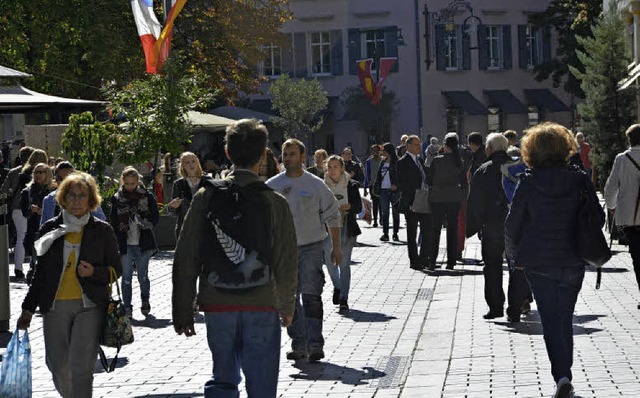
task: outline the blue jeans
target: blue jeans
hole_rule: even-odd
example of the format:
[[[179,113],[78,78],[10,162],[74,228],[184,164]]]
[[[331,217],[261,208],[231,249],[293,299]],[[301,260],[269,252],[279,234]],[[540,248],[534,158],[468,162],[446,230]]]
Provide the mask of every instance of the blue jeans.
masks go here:
[[[348,236],[347,228],[341,228],[341,248],[343,255],[343,259],[338,267],[334,266],[331,260],[332,242],[330,235],[324,240],[324,251],[325,263],[334,288],[340,290],[340,299],[348,300],[350,287],[351,273],[350,265],[352,252],[356,242],[356,236]]]
[[[400,222],[399,209],[399,205],[391,203],[391,199],[393,191],[390,189],[381,189],[380,192],[381,219],[381,223],[383,228],[383,233],[388,236],[389,228],[389,210],[390,204],[392,208],[393,222],[393,233],[397,234],[399,230]]]
[[[279,317],[277,312],[239,311],[237,312],[205,312],[205,322],[207,330],[207,339],[213,361],[213,374],[211,379],[205,383],[204,394],[206,398],[221,397],[239,398],[238,386],[241,380],[240,368],[246,377],[246,390],[249,397],[263,398],[272,398],[277,396],[281,335],[281,329]]]
[[[287,328],[288,335],[292,340],[292,351],[306,351],[323,350],[324,340],[322,333],[323,308],[321,298],[323,287],[325,282],[323,268],[323,240],[309,245],[298,246],[298,262],[299,270],[295,312],[292,325]]]
[[[134,246],[128,245],[126,254],[122,255],[122,266],[123,270],[122,277],[122,296],[124,305],[128,308],[132,308],[132,285],[133,265],[135,262],[137,277],[140,287],[142,301],[149,301],[150,295],[150,282],[148,276],[148,269],[149,261],[153,251],[148,251],[142,252],[140,246]]]
[[[572,381],[572,374],[571,369],[573,361],[573,330],[572,319],[578,295],[581,289],[585,271],[584,267],[553,267],[546,269],[526,269],[525,273],[536,301],[542,324],[544,338],[554,380],[558,382],[563,376]]]

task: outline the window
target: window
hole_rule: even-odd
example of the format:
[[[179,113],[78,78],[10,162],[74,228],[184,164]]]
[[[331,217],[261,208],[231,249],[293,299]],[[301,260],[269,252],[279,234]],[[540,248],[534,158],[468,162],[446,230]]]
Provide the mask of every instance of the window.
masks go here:
[[[487,34],[486,41],[487,39],[488,61],[488,68],[498,69],[503,67],[501,48],[501,35],[500,37],[501,29],[499,26],[487,26]]]
[[[461,112],[458,108],[452,107],[447,107],[446,112],[446,118],[447,122],[446,131],[451,132],[458,132],[460,125]]]
[[[362,58],[373,58],[372,71],[377,71],[378,67],[375,60],[386,56],[385,47],[385,32],[382,30],[371,30],[363,32],[364,45],[362,46],[363,50]]]
[[[535,126],[535,125],[539,124],[539,110],[537,106],[533,105],[534,106],[529,106],[528,115],[528,126],[531,127]]]
[[[487,117],[488,119],[488,132],[491,133],[496,133],[500,132],[500,109],[496,107],[488,107],[489,113]]]
[[[460,42],[460,26],[447,25],[445,31],[445,48],[446,70],[454,70],[461,69],[460,60],[461,56],[460,51],[461,47]]]
[[[267,76],[279,76],[282,72],[282,55],[281,48],[272,43],[269,45],[263,46],[263,50],[266,52],[266,57],[262,64],[261,73]]]
[[[312,74],[315,75],[326,75],[331,74],[331,43],[330,32],[327,31],[323,32],[316,32],[310,33],[311,60]]]
[[[531,25],[527,25],[525,30],[526,34],[526,39],[527,63],[526,67],[531,68],[540,63],[542,58],[542,49],[541,30],[535,30]]]

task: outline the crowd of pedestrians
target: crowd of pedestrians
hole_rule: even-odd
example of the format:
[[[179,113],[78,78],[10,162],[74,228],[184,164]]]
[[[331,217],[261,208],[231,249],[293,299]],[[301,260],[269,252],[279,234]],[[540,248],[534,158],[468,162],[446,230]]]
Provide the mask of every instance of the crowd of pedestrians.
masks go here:
[[[280,352],[281,327],[286,327],[292,343],[286,359],[318,361],[325,357],[323,336],[325,267],[332,283],[332,302],[341,314],[348,314],[352,255],[360,229],[357,216],[368,208],[374,228],[382,228],[380,242],[406,242],[409,268],[432,275],[453,270],[463,257],[465,237],[480,236],[487,312],[482,316],[488,320],[505,316],[510,323],[517,323],[535,301],[542,320],[543,333],[558,397],[569,397],[573,392],[571,367],[573,359],[572,316],[587,265],[576,250],[581,200],[598,201],[591,179],[590,147],[582,133],[574,135],[564,127],[550,122],[533,127],[520,137],[514,130],[483,136],[475,131],[462,139],[456,132],[423,143],[418,135],[403,135],[399,145],[390,142],[370,147],[370,156],[361,164],[349,146],[338,155],[320,149],[313,153],[313,165],[307,166],[307,148],[299,139],[289,139],[282,144],[280,161],[267,147],[268,133],[265,125],[249,118],[229,125],[225,136],[227,154],[232,164],[222,180],[204,171],[196,154],[184,151],[179,158],[178,174],[166,209],[176,216],[176,248],[173,269],[173,324],[177,334],[194,335],[194,311],[203,311],[214,366],[212,378],[205,384],[205,396],[236,396],[242,369],[250,397],[276,397]],[[109,200],[109,222],[100,206],[101,199],[94,179],[65,160],[50,168],[46,152],[24,146],[18,155],[21,163],[7,172],[0,190],[10,205],[15,228],[14,273],[17,278],[25,277],[22,264],[26,255],[30,258],[29,289],[17,327],[27,328],[37,308],[43,315],[47,363],[61,396],[90,396],[93,365],[106,306],[110,267],[122,278],[123,301],[129,317],[133,315],[133,271],[139,284],[141,314],[148,315],[151,310],[151,289],[148,273],[149,260],[158,249],[153,230],[159,219],[158,188],[154,183],[148,190],[139,171],[129,165],[121,172],[119,188]],[[628,129],[629,149],[617,157],[604,190],[606,205],[627,237],[640,288],[639,182],[640,170],[640,124]],[[447,229],[444,261],[438,262],[442,227]],[[507,295],[503,290],[503,264],[506,260],[509,281]],[[401,238],[400,212],[404,215],[407,235]]]

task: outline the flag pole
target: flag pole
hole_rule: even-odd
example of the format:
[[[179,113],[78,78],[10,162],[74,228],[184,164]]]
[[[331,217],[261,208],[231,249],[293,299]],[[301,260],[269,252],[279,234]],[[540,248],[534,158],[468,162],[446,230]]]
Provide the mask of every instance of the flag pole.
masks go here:
[[[166,24],[169,12],[171,8],[171,0],[163,0],[163,10],[164,20],[165,24]]]

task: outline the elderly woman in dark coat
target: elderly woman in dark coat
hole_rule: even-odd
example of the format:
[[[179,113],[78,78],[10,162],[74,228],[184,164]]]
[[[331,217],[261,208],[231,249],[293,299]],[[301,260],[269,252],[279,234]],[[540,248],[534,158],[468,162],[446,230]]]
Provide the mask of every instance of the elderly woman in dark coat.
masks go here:
[[[110,225],[92,216],[90,210],[95,210],[101,200],[95,181],[89,174],[76,172],[67,177],[57,191],[57,200],[62,209],[61,214],[45,223],[40,230],[41,237],[34,243],[38,257],[38,263],[32,284],[22,304],[22,312],[16,325],[19,329],[29,328],[34,313],[38,307],[43,317],[43,329],[47,365],[52,374],[56,390],[64,397],[92,397],[93,373],[99,341],[102,332],[108,298],[107,287],[110,282],[110,267],[120,276],[122,269],[116,238]]]
[[[530,129],[522,141],[522,157],[528,168],[516,189],[511,207],[505,223],[505,240],[506,252],[515,267],[523,269],[532,290],[542,322],[544,339],[551,364],[551,371],[557,387],[554,397],[570,397],[573,391],[571,366],[573,362],[573,337],[572,318],[578,295],[581,289],[585,271],[585,261],[579,256],[577,242],[580,206],[585,194],[588,201],[598,203],[596,193],[585,171],[575,166],[568,165],[569,159],[576,149],[575,142],[570,132],[564,127],[554,123],[545,123]],[[604,219],[603,210],[600,216]]]

